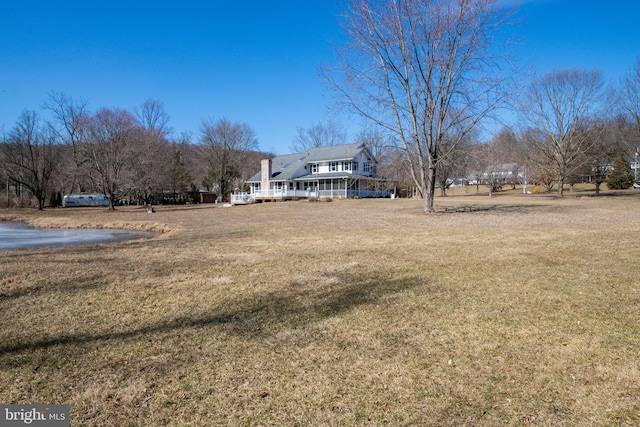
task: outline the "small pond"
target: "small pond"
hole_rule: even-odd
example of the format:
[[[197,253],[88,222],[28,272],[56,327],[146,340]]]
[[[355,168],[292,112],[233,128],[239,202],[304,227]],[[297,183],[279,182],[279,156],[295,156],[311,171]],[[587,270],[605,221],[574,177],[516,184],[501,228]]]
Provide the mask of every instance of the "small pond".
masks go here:
[[[78,245],[113,243],[139,239],[155,237],[158,233],[141,232],[135,231],[103,229],[46,229],[34,227],[23,223],[9,222],[0,222],[0,251],[5,250],[26,249],[44,247],[56,247]]]

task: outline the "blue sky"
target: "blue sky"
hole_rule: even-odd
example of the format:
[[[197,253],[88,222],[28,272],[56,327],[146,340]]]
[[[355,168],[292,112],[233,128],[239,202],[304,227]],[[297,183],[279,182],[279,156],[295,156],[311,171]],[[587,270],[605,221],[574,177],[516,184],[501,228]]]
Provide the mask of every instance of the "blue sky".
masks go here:
[[[9,130],[24,109],[38,109],[50,92],[62,92],[74,98],[87,100],[91,109],[118,107],[130,110],[151,98],[162,100],[176,134],[188,130],[196,136],[201,119],[225,117],[233,121],[248,123],[256,133],[261,150],[282,154],[287,152],[299,126],[308,127],[329,117],[330,103],[325,96],[326,88],[318,73],[320,65],[330,65],[332,60],[331,41],[339,38],[340,30],[337,24],[341,0],[286,0],[230,2],[212,1],[121,1],[101,2],[69,0],[60,1],[5,0],[0,9],[0,127]],[[525,0],[518,15],[524,19],[513,29],[522,41],[517,50],[518,59],[538,72],[567,67],[600,68],[609,81],[615,81],[631,68],[640,51],[640,3],[635,0],[608,2],[589,0]],[[347,118],[344,124],[355,131]],[[510,4],[518,0],[501,0]]]

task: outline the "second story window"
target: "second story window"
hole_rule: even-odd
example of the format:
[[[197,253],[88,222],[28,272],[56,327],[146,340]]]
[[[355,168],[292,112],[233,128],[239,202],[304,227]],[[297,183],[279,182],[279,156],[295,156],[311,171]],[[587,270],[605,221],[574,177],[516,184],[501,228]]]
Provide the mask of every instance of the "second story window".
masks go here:
[[[337,171],[337,162],[330,162],[330,171],[332,172]]]
[[[363,171],[369,175],[370,176],[376,175],[376,166],[375,162],[367,162],[363,163]]]
[[[342,170],[345,171],[351,171],[351,167],[352,163],[349,161],[350,162],[345,161],[344,163],[343,161]]]
[[[311,164],[311,173],[315,173],[314,174],[318,172],[318,165],[314,163],[315,164]]]

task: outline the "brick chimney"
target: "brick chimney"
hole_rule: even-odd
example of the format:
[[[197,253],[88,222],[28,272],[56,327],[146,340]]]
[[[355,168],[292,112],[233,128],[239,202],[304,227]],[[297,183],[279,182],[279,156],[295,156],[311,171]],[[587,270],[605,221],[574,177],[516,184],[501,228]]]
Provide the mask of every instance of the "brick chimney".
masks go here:
[[[261,190],[264,191],[269,189],[269,181],[271,177],[272,173],[272,163],[271,159],[263,159],[261,162]]]

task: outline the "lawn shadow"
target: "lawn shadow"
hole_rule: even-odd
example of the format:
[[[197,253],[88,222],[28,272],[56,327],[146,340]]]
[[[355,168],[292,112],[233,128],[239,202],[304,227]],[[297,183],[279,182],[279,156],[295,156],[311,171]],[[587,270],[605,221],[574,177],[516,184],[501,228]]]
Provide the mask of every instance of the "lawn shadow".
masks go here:
[[[69,355],[67,346],[80,346],[98,342],[110,345],[115,345],[122,341],[142,339],[148,340],[150,336],[192,329],[216,328],[215,333],[229,334],[246,339],[260,339],[266,336],[272,336],[285,328],[299,328],[334,316],[338,316],[356,307],[374,305],[387,296],[421,285],[425,282],[416,278],[364,277],[360,274],[340,273],[331,276],[331,280],[322,280],[323,284],[308,283],[301,285],[293,281],[278,290],[238,300],[221,301],[218,307],[226,307],[218,311],[191,315],[187,314],[145,326],[113,332],[82,334],[67,334],[28,341],[0,344],[0,356],[61,346],[61,351]],[[3,361],[3,365],[11,362]],[[16,365],[14,359],[11,365]]]
[[[93,290],[98,289],[106,284],[104,279],[112,275],[107,271],[87,271],[84,260],[68,261],[64,263],[69,271],[77,271],[81,273],[72,282],[69,278],[59,279],[52,279],[48,276],[46,280],[41,279],[37,282],[15,289],[6,289],[0,288],[0,304],[4,300],[20,298],[26,296],[34,296],[47,294],[74,293],[85,290]],[[115,257],[96,254],[102,249],[107,248],[103,245],[68,246],[61,248],[38,248],[29,250],[28,256],[43,258],[38,260],[39,269],[46,271],[49,264],[55,264],[54,269],[60,261],[55,256],[51,257],[51,251],[56,250],[56,255],[65,254],[90,254],[94,257],[99,257],[105,265],[114,265],[121,261]],[[23,262],[26,254],[23,250],[3,252],[3,262],[11,263],[15,261],[17,263]]]
[[[522,213],[536,211],[549,208],[549,205],[541,204],[506,204],[502,205],[494,204],[490,205],[478,204],[465,204],[467,205],[453,206],[447,206],[442,210],[437,212],[442,214],[465,213],[491,212],[504,213]]]
[[[53,281],[49,281],[29,286],[25,286],[18,289],[9,290],[5,291],[0,289],[0,304],[5,300],[19,298],[27,296],[41,295],[47,293],[76,293],[81,291],[98,289],[105,286],[104,279],[106,276],[103,274],[93,274],[82,277],[81,281],[75,283],[67,280]]]

